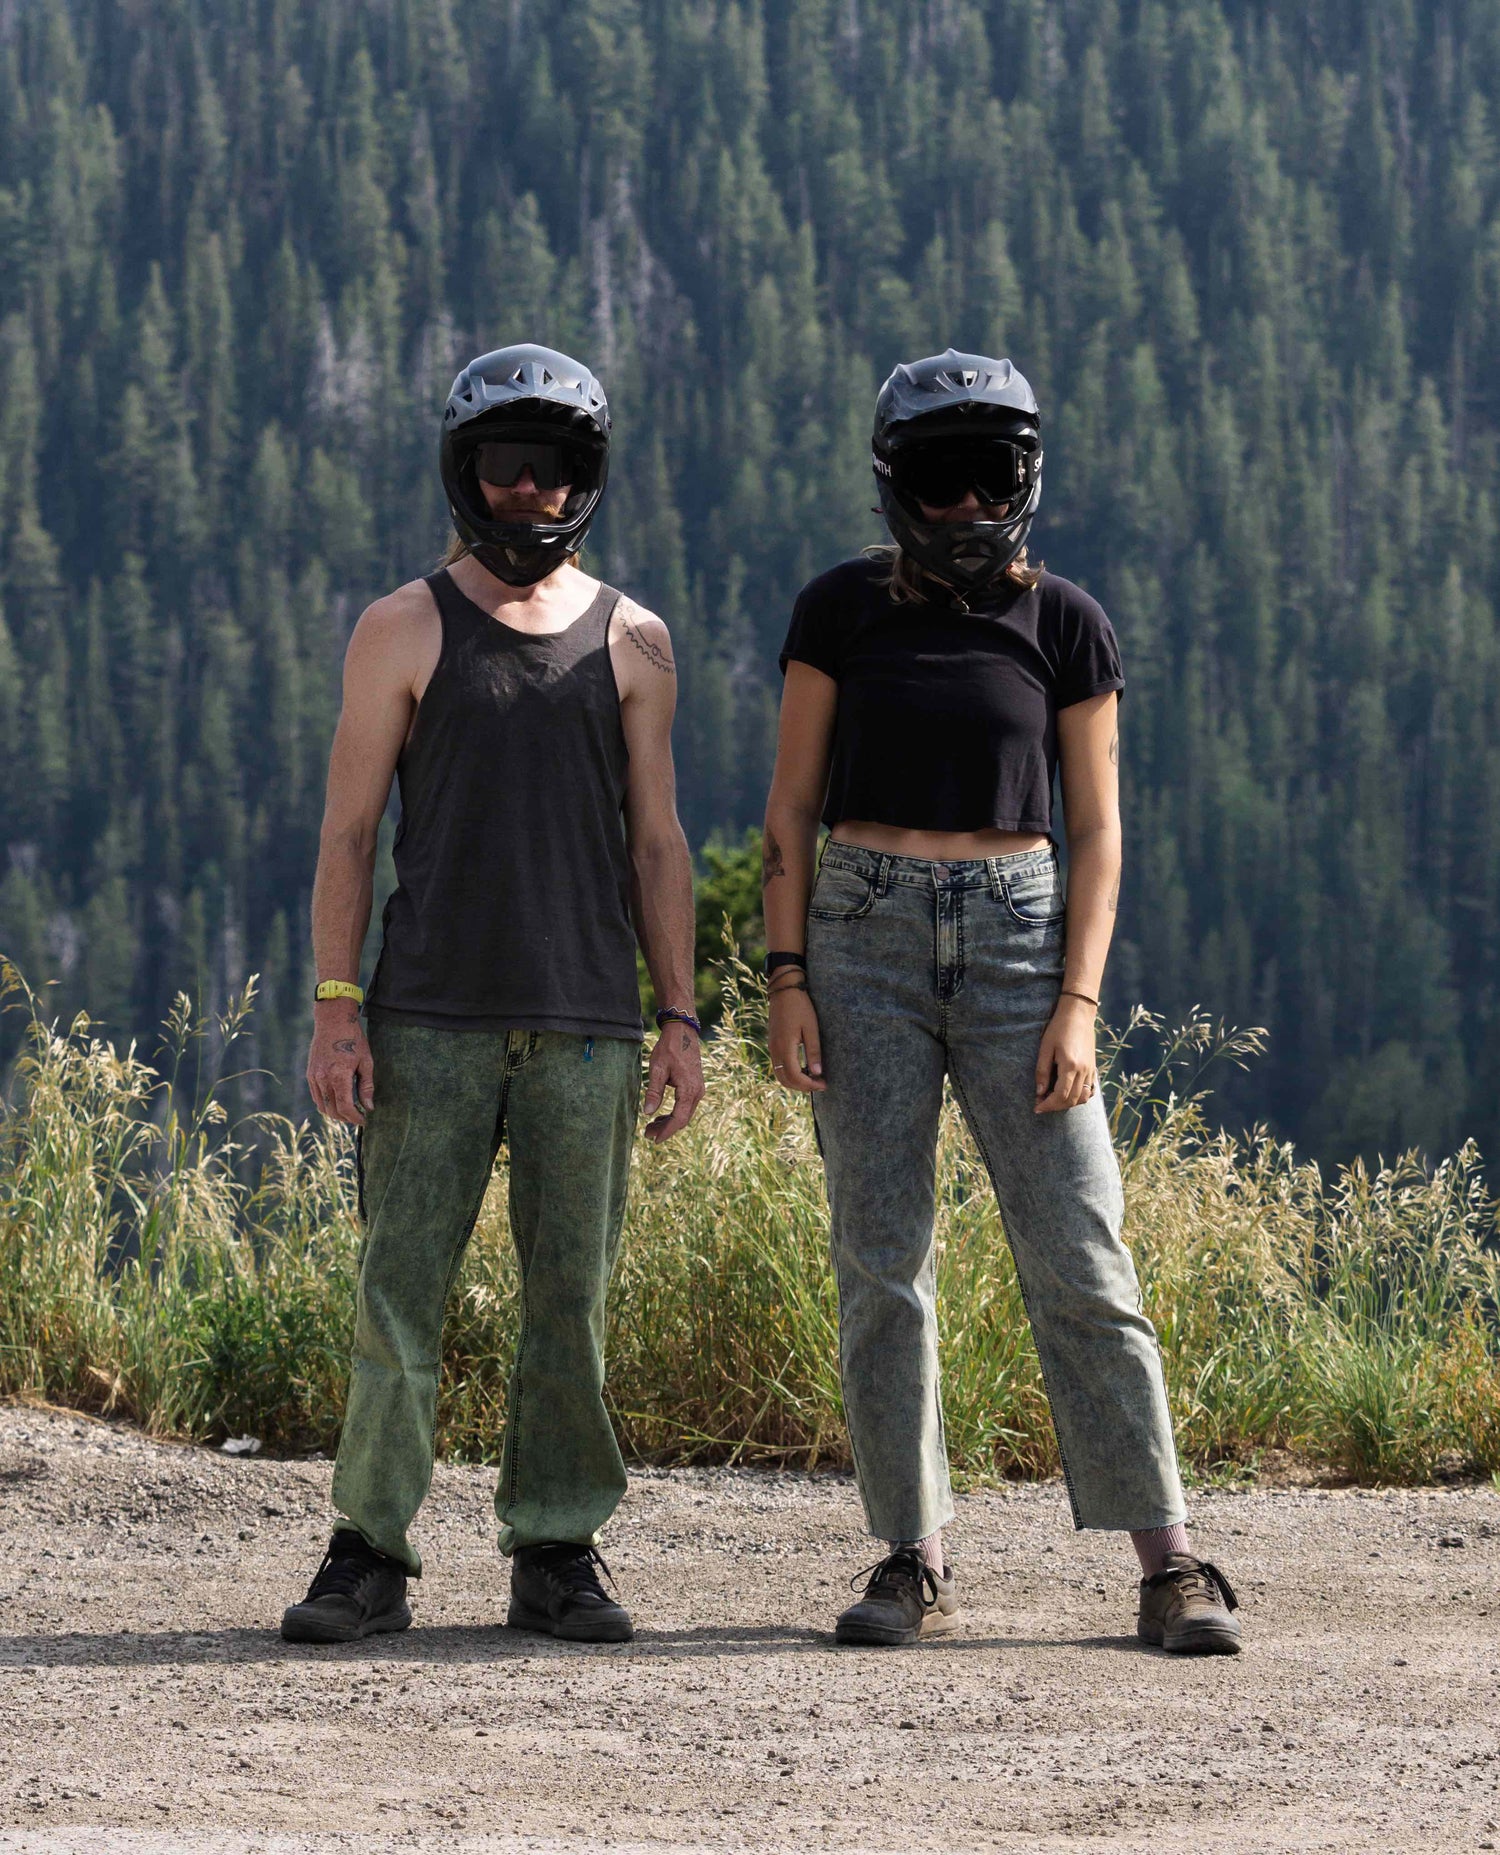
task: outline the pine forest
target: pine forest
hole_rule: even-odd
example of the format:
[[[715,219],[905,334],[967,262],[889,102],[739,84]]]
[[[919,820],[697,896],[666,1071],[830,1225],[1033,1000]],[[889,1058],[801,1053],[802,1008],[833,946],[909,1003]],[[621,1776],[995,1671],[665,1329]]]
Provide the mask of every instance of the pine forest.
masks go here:
[[[464,359],[513,340],[574,351],[603,377],[617,422],[609,492],[585,563],[667,619],[680,663],[680,810],[693,846],[740,845],[765,801],[788,607],[804,579],[879,537],[868,452],[874,393],[893,363],[953,346],[1013,358],[1042,401],[1048,467],[1032,552],[1101,598],[1121,638],[1125,875],[1104,1006],[1267,1027],[1266,1054],[1214,1084],[1220,1117],[1263,1124],[1322,1160],[1500,1144],[1500,12],[1471,0],[529,0],[463,8],[429,0],[0,0],[0,947],[64,1016],[85,1006],[111,1037],[148,1036],[180,989],[214,1004],[260,973],[249,1102],[308,1110],[300,1079],[310,1008],[309,900],[344,640],[365,603],[437,562],[450,533],[434,461],[443,394]]]

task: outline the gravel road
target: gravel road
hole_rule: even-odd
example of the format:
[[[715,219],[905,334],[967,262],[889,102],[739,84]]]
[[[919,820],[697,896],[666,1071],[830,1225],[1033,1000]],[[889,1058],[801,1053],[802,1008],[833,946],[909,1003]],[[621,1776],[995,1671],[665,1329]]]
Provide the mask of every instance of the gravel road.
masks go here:
[[[1500,1847],[1500,1496],[1491,1490],[1202,1492],[1192,1500],[1198,1544],[1238,1585],[1248,1646],[1239,1658],[1178,1659],[1138,1647],[1133,1635],[1134,1567],[1125,1541],[1071,1531],[1058,1484],[966,1496],[950,1538],[966,1609],[960,1635],[904,1652],[836,1649],[829,1631],[850,1574],[874,1558],[848,1479],[723,1471],[641,1471],[604,1545],[640,1633],[632,1645],[566,1648],[504,1630],[504,1568],[494,1553],[490,1471],[440,1467],[419,1531],[430,1573],[415,1589],[413,1630],[344,1649],[291,1648],[274,1633],[282,1605],[303,1591],[327,1536],[329,1464],[224,1458],[54,1411],[0,1407],[0,1852],[76,1855],[427,1855],[708,1855],[708,1851],[1056,1851],[1446,1850]]]

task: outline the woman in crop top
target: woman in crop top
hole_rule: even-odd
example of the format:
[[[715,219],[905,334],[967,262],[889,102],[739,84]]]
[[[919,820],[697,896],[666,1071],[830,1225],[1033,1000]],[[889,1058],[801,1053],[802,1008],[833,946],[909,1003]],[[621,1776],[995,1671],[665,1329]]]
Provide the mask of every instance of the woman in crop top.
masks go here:
[[[1121,864],[1117,713],[1124,684],[1116,635],[1096,600],[1028,561],[1025,544],[1041,491],[1042,450],[1037,402],[1010,362],[953,352],[896,368],[877,401],[873,467],[894,545],[823,573],[798,595],[781,661],[785,676],[777,760],[764,828],[771,1064],[782,1086],[810,1093],[829,1192],[846,1419],[867,1522],[889,1551],[836,1628],[842,1642],[896,1644],[954,1627],[959,1603],[941,1537],[953,1513],[939,1387],[933,1244],[935,1151],[945,1076],[990,1173],[1039,1351],[1075,1526],[1129,1531],[1141,1562],[1138,1633],[1170,1650],[1233,1653],[1240,1646],[1234,1594],[1220,1572],[1191,1555],[1159,1349],[1122,1236],[1122,1182],[1096,1074],[1094,1018],[1113,925]],[[1052,832],[1052,787],[1060,767],[1071,857],[1066,899]],[[831,832],[813,880],[819,819]]]

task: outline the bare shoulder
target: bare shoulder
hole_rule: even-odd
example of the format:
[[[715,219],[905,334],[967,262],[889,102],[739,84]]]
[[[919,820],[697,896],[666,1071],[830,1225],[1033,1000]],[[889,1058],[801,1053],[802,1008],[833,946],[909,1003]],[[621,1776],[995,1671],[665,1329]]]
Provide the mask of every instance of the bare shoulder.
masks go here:
[[[622,595],[614,609],[611,625],[611,644],[623,640],[641,663],[668,677],[675,676],[675,664],[669,631],[663,620],[626,595]]]
[[[387,646],[419,638],[439,624],[435,602],[424,580],[417,578],[376,599],[362,611],[353,633],[362,643]]]
[[[441,645],[441,622],[432,594],[423,580],[415,579],[374,600],[359,616],[350,638],[347,661],[350,669],[368,674],[423,681]]]

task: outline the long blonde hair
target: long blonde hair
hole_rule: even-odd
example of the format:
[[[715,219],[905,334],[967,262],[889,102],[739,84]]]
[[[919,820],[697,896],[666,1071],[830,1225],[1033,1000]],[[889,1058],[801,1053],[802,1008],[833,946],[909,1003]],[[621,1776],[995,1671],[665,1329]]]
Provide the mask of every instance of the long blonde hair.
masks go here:
[[[921,602],[929,596],[923,585],[924,579],[935,579],[897,545],[886,543],[868,546],[862,550],[864,557],[889,564],[889,576],[884,580],[894,603]],[[1044,563],[1031,564],[1024,548],[1005,570],[1005,579],[1024,590],[1031,590],[1039,583],[1045,571]]]

